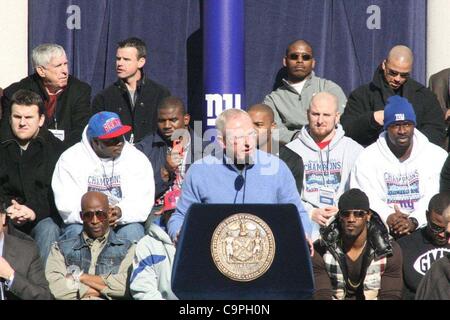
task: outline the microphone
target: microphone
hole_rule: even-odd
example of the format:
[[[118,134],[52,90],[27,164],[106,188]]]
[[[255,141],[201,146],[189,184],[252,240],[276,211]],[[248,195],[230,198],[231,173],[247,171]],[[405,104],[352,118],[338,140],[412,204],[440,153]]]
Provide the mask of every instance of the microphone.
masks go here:
[[[242,204],[244,204],[245,199],[246,183],[246,179],[247,167],[244,167],[244,172],[245,178],[242,174],[242,172],[237,176],[235,180],[234,185],[236,192],[233,204],[235,204],[237,199],[237,196],[240,190],[244,187]]]

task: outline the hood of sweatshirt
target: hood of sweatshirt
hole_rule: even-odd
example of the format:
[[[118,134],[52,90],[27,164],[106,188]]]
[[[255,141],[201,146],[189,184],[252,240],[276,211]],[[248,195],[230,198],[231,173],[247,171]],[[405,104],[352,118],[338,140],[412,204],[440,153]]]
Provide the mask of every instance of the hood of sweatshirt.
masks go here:
[[[149,228],[148,231],[149,236],[150,236],[164,243],[164,245],[173,245],[173,243],[170,238],[168,234],[160,227],[154,223],[151,223]]]

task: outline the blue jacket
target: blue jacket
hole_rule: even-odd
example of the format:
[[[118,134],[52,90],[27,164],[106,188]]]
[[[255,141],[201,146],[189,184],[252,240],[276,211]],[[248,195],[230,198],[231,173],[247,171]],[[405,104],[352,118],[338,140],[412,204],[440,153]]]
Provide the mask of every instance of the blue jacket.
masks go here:
[[[116,274],[118,271],[121,263],[125,257],[129,249],[132,245],[132,242],[126,239],[118,238],[114,232],[110,230],[106,244],[98,258],[95,269],[95,275],[99,275]],[[89,246],[83,237],[82,232],[78,237],[60,241],[57,244],[61,253],[64,257],[67,266],[74,265],[78,266],[85,273],[89,273],[89,269],[91,262],[91,252]]]
[[[283,204],[292,203],[297,207],[305,232],[309,237],[311,229],[309,218],[301,202],[294,178],[285,163],[277,157],[261,151],[257,150],[254,157],[256,163],[248,166],[242,171],[243,185],[240,189],[236,187],[237,182],[241,173],[233,164],[227,164],[224,157],[220,155],[210,155],[193,163],[187,173],[182,186],[182,193],[176,209],[168,223],[168,232],[171,238],[175,238],[182,225],[187,211],[192,203],[248,203]]]

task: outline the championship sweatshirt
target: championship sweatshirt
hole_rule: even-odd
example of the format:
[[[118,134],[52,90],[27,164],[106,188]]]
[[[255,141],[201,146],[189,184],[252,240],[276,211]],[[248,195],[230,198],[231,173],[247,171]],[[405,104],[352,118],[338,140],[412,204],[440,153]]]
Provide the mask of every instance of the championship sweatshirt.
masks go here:
[[[428,207],[428,203],[432,196],[439,192],[439,178],[442,167],[447,157],[447,152],[429,141],[419,130],[414,129],[412,152],[408,159],[402,162],[391,152],[386,141],[386,131],[382,132],[376,142],[366,148],[357,159],[351,174],[350,183],[350,188],[358,188],[365,192],[369,199],[371,209],[377,212],[385,223],[388,216],[395,212],[394,205],[398,205],[401,211],[417,219],[419,226],[426,224],[426,217],[425,213]]]
[[[357,158],[363,149],[363,147],[350,138],[344,136],[345,132],[339,123],[335,134],[328,146],[321,150],[309,133],[309,125],[302,128],[298,137],[286,146],[301,156],[304,164],[304,170],[303,187],[301,196],[303,204],[310,217],[312,209],[330,206],[336,206],[340,195],[349,189],[349,181],[350,173]],[[327,189],[332,190],[334,194],[334,198],[332,203],[321,202],[319,197],[321,189]],[[319,236],[319,225],[315,222],[311,221],[313,229],[312,241],[316,240]]]
[[[145,222],[153,206],[155,185],[152,166],[146,156],[126,141],[120,157],[113,159],[102,159],[98,157],[92,148],[86,134],[87,125],[82,135],[82,141],[76,144],[64,152],[59,159],[56,165],[52,180],[52,188],[54,192],[56,206],[65,224],[82,223],[80,216],[82,195],[89,191],[98,191],[107,195],[111,206],[119,206],[122,212],[122,217],[117,221],[119,225],[135,222]]]

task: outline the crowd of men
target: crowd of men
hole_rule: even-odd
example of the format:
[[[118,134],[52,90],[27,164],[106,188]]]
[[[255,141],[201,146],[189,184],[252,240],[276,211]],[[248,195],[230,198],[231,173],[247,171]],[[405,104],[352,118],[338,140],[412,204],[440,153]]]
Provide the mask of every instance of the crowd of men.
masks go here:
[[[42,44],[32,50],[34,73],[5,89],[1,98],[0,147],[0,299],[178,299],[170,286],[177,243],[189,208],[196,203],[295,204],[305,237],[309,243],[315,284],[314,299],[450,299],[450,159],[446,150],[446,122],[449,117],[449,72],[433,76],[432,91],[411,78],[413,54],[409,48],[399,45],[392,48],[378,67],[371,82],[356,89],[347,98],[337,83],[314,75],[315,60],[312,46],[306,40],[296,40],[288,45],[282,62],[287,74],[280,87],[267,95],[261,103],[249,106],[246,111],[228,108],[216,120],[217,137],[212,143],[190,127],[190,117],[182,100],[171,95],[167,88],[151,80],[143,72],[148,52],[145,43],[137,37],[118,42],[116,54],[117,81],[91,99],[91,86],[70,75],[65,49],[55,44]]]

